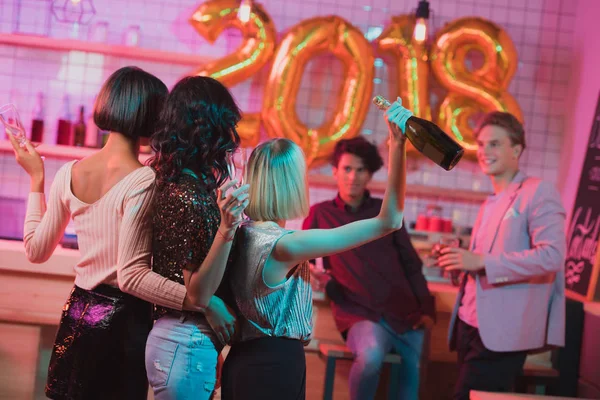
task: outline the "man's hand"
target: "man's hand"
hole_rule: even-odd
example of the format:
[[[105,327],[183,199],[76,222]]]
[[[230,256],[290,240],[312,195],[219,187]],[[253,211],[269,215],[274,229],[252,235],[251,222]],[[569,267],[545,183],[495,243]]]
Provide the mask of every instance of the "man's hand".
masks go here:
[[[311,284],[314,290],[320,292],[325,292],[325,287],[327,283],[331,278],[331,277],[326,270],[312,263],[310,263],[311,280]]]
[[[435,324],[434,320],[428,315],[423,314],[417,322],[413,327],[414,330],[421,329],[428,330],[432,328]]]
[[[205,315],[208,322],[213,330],[223,345],[228,344],[235,333],[236,323],[236,318],[232,309],[228,306],[217,296],[213,296],[205,312]]]
[[[484,269],[484,256],[481,254],[471,252],[462,248],[446,247],[440,251],[441,256],[438,259],[438,265],[447,271],[460,270],[470,272],[476,272]]]

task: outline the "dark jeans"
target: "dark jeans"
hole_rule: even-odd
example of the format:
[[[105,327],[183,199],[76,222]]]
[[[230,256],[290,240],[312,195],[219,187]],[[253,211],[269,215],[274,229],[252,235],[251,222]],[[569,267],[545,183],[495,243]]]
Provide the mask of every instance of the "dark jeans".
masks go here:
[[[222,384],[221,399],[226,400],[305,400],[306,376],[306,365],[303,343],[297,340],[275,337],[265,337],[238,343],[233,345],[225,360],[222,373]]]
[[[520,375],[527,355],[527,351],[507,352],[497,352],[486,349],[480,337],[479,330],[457,319],[457,346],[459,375],[453,398],[457,400],[469,400],[469,394],[471,390],[476,390],[496,392],[508,392],[513,390],[516,378]]]

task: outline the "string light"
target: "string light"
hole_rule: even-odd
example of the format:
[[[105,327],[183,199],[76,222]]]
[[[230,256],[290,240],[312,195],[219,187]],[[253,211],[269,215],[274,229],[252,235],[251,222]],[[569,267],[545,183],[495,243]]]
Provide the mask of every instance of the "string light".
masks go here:
[[[247,23],[249,21],[251,12],[252,5],[252,1],[250,0],[241,0],[240,5],[238,12],[238,17],[243,23]]]
[[[428,23],[430,11],[429,8],[429,2],[426,0],[421,0],[419,2],[415,16],[416,16],[416,21],[413,36],[416,41],[420,43],[425,42],[428,36]]]

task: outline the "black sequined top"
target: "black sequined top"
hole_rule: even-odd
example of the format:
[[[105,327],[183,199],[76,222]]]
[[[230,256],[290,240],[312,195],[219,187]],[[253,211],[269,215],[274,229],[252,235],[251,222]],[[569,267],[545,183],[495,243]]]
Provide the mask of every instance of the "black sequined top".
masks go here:
[[[157,191],[155,199],[155,209],[153,217],[153,240],[152,244],[153,260],[153,271],[174,281],[184,284],[183,269],[198,268],[208,254],[220,223],[220,214],[216,199],[216,191],[208,191],[204,182],[189,174],[182,174],[177,183],[167,183]],[[154,318],[157,319],[172,311],[164,307],[156,306]]]

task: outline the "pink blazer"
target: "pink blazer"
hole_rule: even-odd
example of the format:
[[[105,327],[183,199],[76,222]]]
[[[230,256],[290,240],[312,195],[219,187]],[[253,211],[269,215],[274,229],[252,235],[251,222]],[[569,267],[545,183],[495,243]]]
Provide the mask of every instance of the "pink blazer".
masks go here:
[[[536,178],[529,178],[519,172],[506,190],[506,195],[498,200],[487,226],[480,226],[483,206],[480,211],[471,237],[474,238],[478,229],[489,229],[489,234],[483,248],[488,249],[485,255],[485,270],[476,276],[476,299],[477,315],[481,339],[487,349],[501,352],[539,349],[546,346],[563,346],[565,331],[565,286],[564,267],[566,247],[565,224],[565,212],[558,192],[553,185]],[[455,324],[466,281],[464,278],[451,319],[449,333],[450,348],[455,349]],[[469,247],[473,248],[473,238]]]

